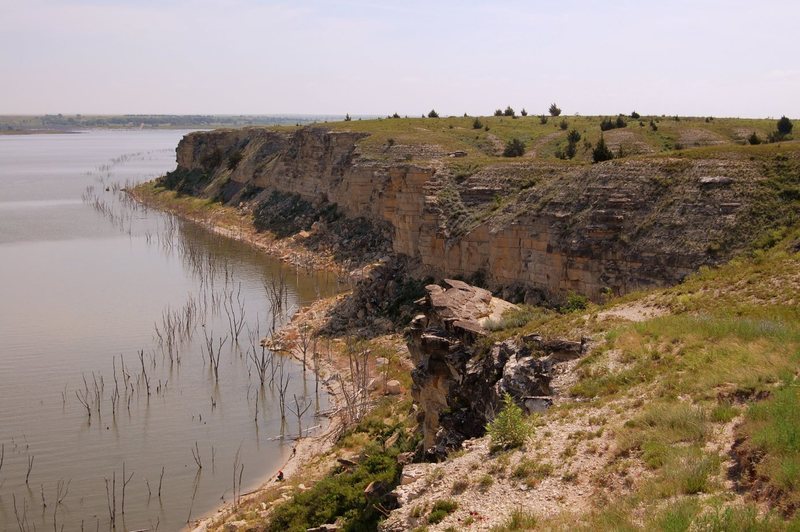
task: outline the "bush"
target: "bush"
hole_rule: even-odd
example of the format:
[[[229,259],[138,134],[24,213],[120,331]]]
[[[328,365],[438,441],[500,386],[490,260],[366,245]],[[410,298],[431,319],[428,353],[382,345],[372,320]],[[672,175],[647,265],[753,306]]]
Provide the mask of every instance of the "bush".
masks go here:
[[[756,132],[753,132],[747,139],[749,144],[752,145],[757,145],[762,143],[762,141],[758,136]]]
[[[472,128],[475,129],[481,129],[485,126],[484,125],[479,119],[480,118],[475,118],[474,122],[473,120]]]
[[[580,133],[576,130],[572,128],[567,135],[567,139],[569,143],[578,144],[576,143],[580,141],[581,137]]]
[[[614,121],[607,117],[601,121],[600,126],[601,131],[607,131],[615,128],[616,127]]]
[[[562,119],[559,124],[560,129],[562,130],[566,130],[568,127],[568,123],[566,119]]]
[[[793,124],[786,116],[782,116],[777,123],[777,130],[780,135],[785,136],[790,134],[793,128]]]
[[[397,448],[393,448],[391,452],[384,452],[377,446],[371,449],[366,459],[355,467],[352,472],[343,471],[324,478],[307,491],[297,493],[287,502],[276,507],[264,529],[271,532],[294,530],[303,530],[336,520],[337,517],[343,516],[345,528],[353,530],[366,530],[375,529],[382,515],[373,505],[375,501],[368,500],[363,491],[372,481],[381,482],[388,487],[398,484],[401,469],[396,462]],[[388,504],[387,496],[383,495],[379,503]]]
[[[391,117],[391,118],[396,119],[397,119],[401,118],[399,114],[395,112]]]
[[[618,128],[622,128],[627,127],[627,123],[624,119],[622,115],[619,115],[616,119],[615,123],[615,127]]]
[[[427,114],[428,118],[439,118],[439,114],[434,110],[433,109]]]
[[[507,106],[507,107],[503,113],[504,116],[514,117],[515,115],[515,111],[509,106]]]
[[[458,503],[451,499],[444,499],[436,501],[433,506],[427,520],[429,524],[436,524],[442,521],[446,517],[458,508]]]
[[[348,114],[347,113],[344,119],[344,121],[351,121],[352,119],[350,115]]]
[[[494,113],[494,116],[503,116],[503,111],[500,109],[496,109]]]
[[[528,423],[523,412],[522,408],[517,405],[511,395],[506,393],[503,398],[503,408],[494,419],[485,427],[490,437],[492,450],[516,448],[524,445],[532,433],[532,428]]]
[[[528,113],[525,108],[523,108],[520,113],[522,117],[523,116],[524,117],[528,115]]]
[[[583,310],[587,307],[588,303],[588,298],[585,296],[571,292],[568,295],[565,303],[560,309],[561,312],[566,313],[578,311]]]
[[[592,152],[593,162],[597,163],[600,162],[610,160],[614,158],[614,156],[610,149],[607,146],[605,142],[602,133],[600,138]]]
[[[524,155],[525,151],[525,146],[523,142],[517,138],[512,138],[506,145],[503,154],[504,157],[518,157]]]
[[[547,124],[548,121],[548,117],[545,115],[541,115],[540,114],[539,119],[540,124],[544,125]]]
[[[552,103],[550,107],[549,108],[549,114],[552,116],[559,116],[561,113],[561,109],[555,104],[557,103]]]
[[[652,131],[657,131],[658,129],[658,127],[655,122],[651,119],[649,124]]]
[[[633,119],[638,119],[640,118],[640,114],[635,111],[635,110],[631,113],[630,117]]]

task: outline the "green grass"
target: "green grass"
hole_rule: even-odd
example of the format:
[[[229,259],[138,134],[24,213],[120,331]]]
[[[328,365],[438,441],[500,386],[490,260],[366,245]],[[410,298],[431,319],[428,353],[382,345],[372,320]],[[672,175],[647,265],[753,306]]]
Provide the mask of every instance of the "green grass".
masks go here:
[[[800,388],[792,381],[773,393],[769,398],[753,405],[746,414],[742,432],[747,437],[745,445],[756,453],[750,456],[764,456],[754,464],[757,474],[763,478],[791,505],[800,505]]]
[[[551,475],[553,471],[553,467],[551,464],[524,457],[519,462],[514,468],[512,472],[512,478],[521,481],[530,487],[534,487],[543,479]]]
[[[458,507],[458,503],[451,499],[442,499],[435,502],[427,519],[429,524],[436,524],[444,520],[447,516],[455,511]]]
[[[505,522],[501,525],[493,527],[489,530],[492,532],[518,532],[535,530],[538,523],[538,521],[535,515],[522,509],[514,509]]]

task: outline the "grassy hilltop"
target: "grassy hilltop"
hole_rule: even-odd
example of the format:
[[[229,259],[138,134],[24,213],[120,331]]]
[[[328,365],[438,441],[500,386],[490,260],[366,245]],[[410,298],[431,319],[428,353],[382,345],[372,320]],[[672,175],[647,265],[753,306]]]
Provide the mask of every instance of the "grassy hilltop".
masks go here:
[[[329,123],[324,126],[336,130],[345,130],[368,133],[369,137],[360,142],[362,155],[379,160],[426,160],[449,153],[466,152],[466,156],[458,158],[459,164],[481,165],[513,160],[513,157],[503,157],[503,152],[510,141],[517,138],[524,146],[523,158],[556,159],[559,151],[567,151],[569,133],[574,130],[580,135],[574,156],[563,159],[575,162],[592,162],[592,150],[602,136],[615,157],[624,156],[663,154],[704,147],[736,152],[747,144],[754,133],[759,141],[765,141],[776,128],[776,120],[702,117],[630,116],[514,116],[423,118],[388,118],[376,120],[357,120]],[[614,127],[605,131],[600,130],[604,120]]]

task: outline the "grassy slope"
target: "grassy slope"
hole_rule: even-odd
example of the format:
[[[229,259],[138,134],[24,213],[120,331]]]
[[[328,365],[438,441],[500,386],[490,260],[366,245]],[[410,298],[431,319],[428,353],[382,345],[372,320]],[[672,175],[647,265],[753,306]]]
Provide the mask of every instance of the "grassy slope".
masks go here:
[[[411,145],[439,146],[444,152],[467,151],[467,157],[455,159],[454,163],[480,165],[509,161],[499,156],[503,145],[514,137],[522,140],[526,146],[526,157],[553,159],[557,146],[566,146],[566,135],[569,130],[576,129],[582,136],[575,161],[589,162],[592,154],[583,145],[584,138],[595,145],[600,136],[600,123],[603,117],[568,116],[550,117],[547,124],[541,124],[538,116],[512,117],[480,117],[481,123],[489,129],[473,129],[474,117],[452,117],[435,119],[421,118],[389,119],[326,123],[330,129],[371,133],[358,144],[364,156],[380,160],[392,159],[392,146]],[[608,139],[624,133],[623,148],[629,154],[646,149],[651,153],[669,152],[681,145],[687,150],[713,141],[717,146],[741,144],[754,131],[763,139],[775,128],[775,120],[724,118],[717,118],[707,122],[704,118],[683,117],[677,122],[672,117],[642,117],[638,120],[627,118],[628,127],[609,131],[604,134]],[[649,125],[651,119],[655,121],[658,129],[654,132]],[[559,127],[563,119],[568,125],[565,131]]]
[[[800,369],[800,232],[796,232],[777,246],[713,270],[703,270],[677,287],[632,295],[608,305],[570,314],[529,312],[527,324],[495,333],[493,340],[536,331],[554,336],[588,334],[598,341],[591,353],[577,365],[578,380],[569,388],[570,399],[545,414],[537,423],[544,428],[562,418],[586,420],[604,418],[603,428],[610,444],[609,452],[598,459],[603,468],[589,480],[595,494],[587,511],[559,515],[539,521],[539,525],[559,529],[637,529],[687,530],[689,525],[716,530],[793,529],[798,523],[792,520],[800,502],[800,397],[797,379]],[[596,445],[577,443],[563,450],[561,468],[577,477],[590,472],[570,468],[571,456],[596,452]],[[662,315],[636,322],[608,316],[608,308],[651,309]],[[546,445],[547,432],[540,428],[530,449]],[[619,478],[626,479],[619,490]]]

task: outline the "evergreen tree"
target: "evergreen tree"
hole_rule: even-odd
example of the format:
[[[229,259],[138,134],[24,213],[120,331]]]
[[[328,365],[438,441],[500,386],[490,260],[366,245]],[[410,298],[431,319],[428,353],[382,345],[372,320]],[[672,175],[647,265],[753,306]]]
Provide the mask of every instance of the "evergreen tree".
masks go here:
[[[793,124],[786,116],[782,116],[780,120],[778,120],[777,125],[777,132],[782,136],[790,135],[793,128]]]
[[[516,138],[512,138],[506,145],[503,154],[504,157],[518,157],[524,155],[525,150],[525,146],[523,142]]]
[[[594,163],[610,160],[614,158],[614,154],[607,146],[605,142],[602,133],[600,138],[592,153]]]

